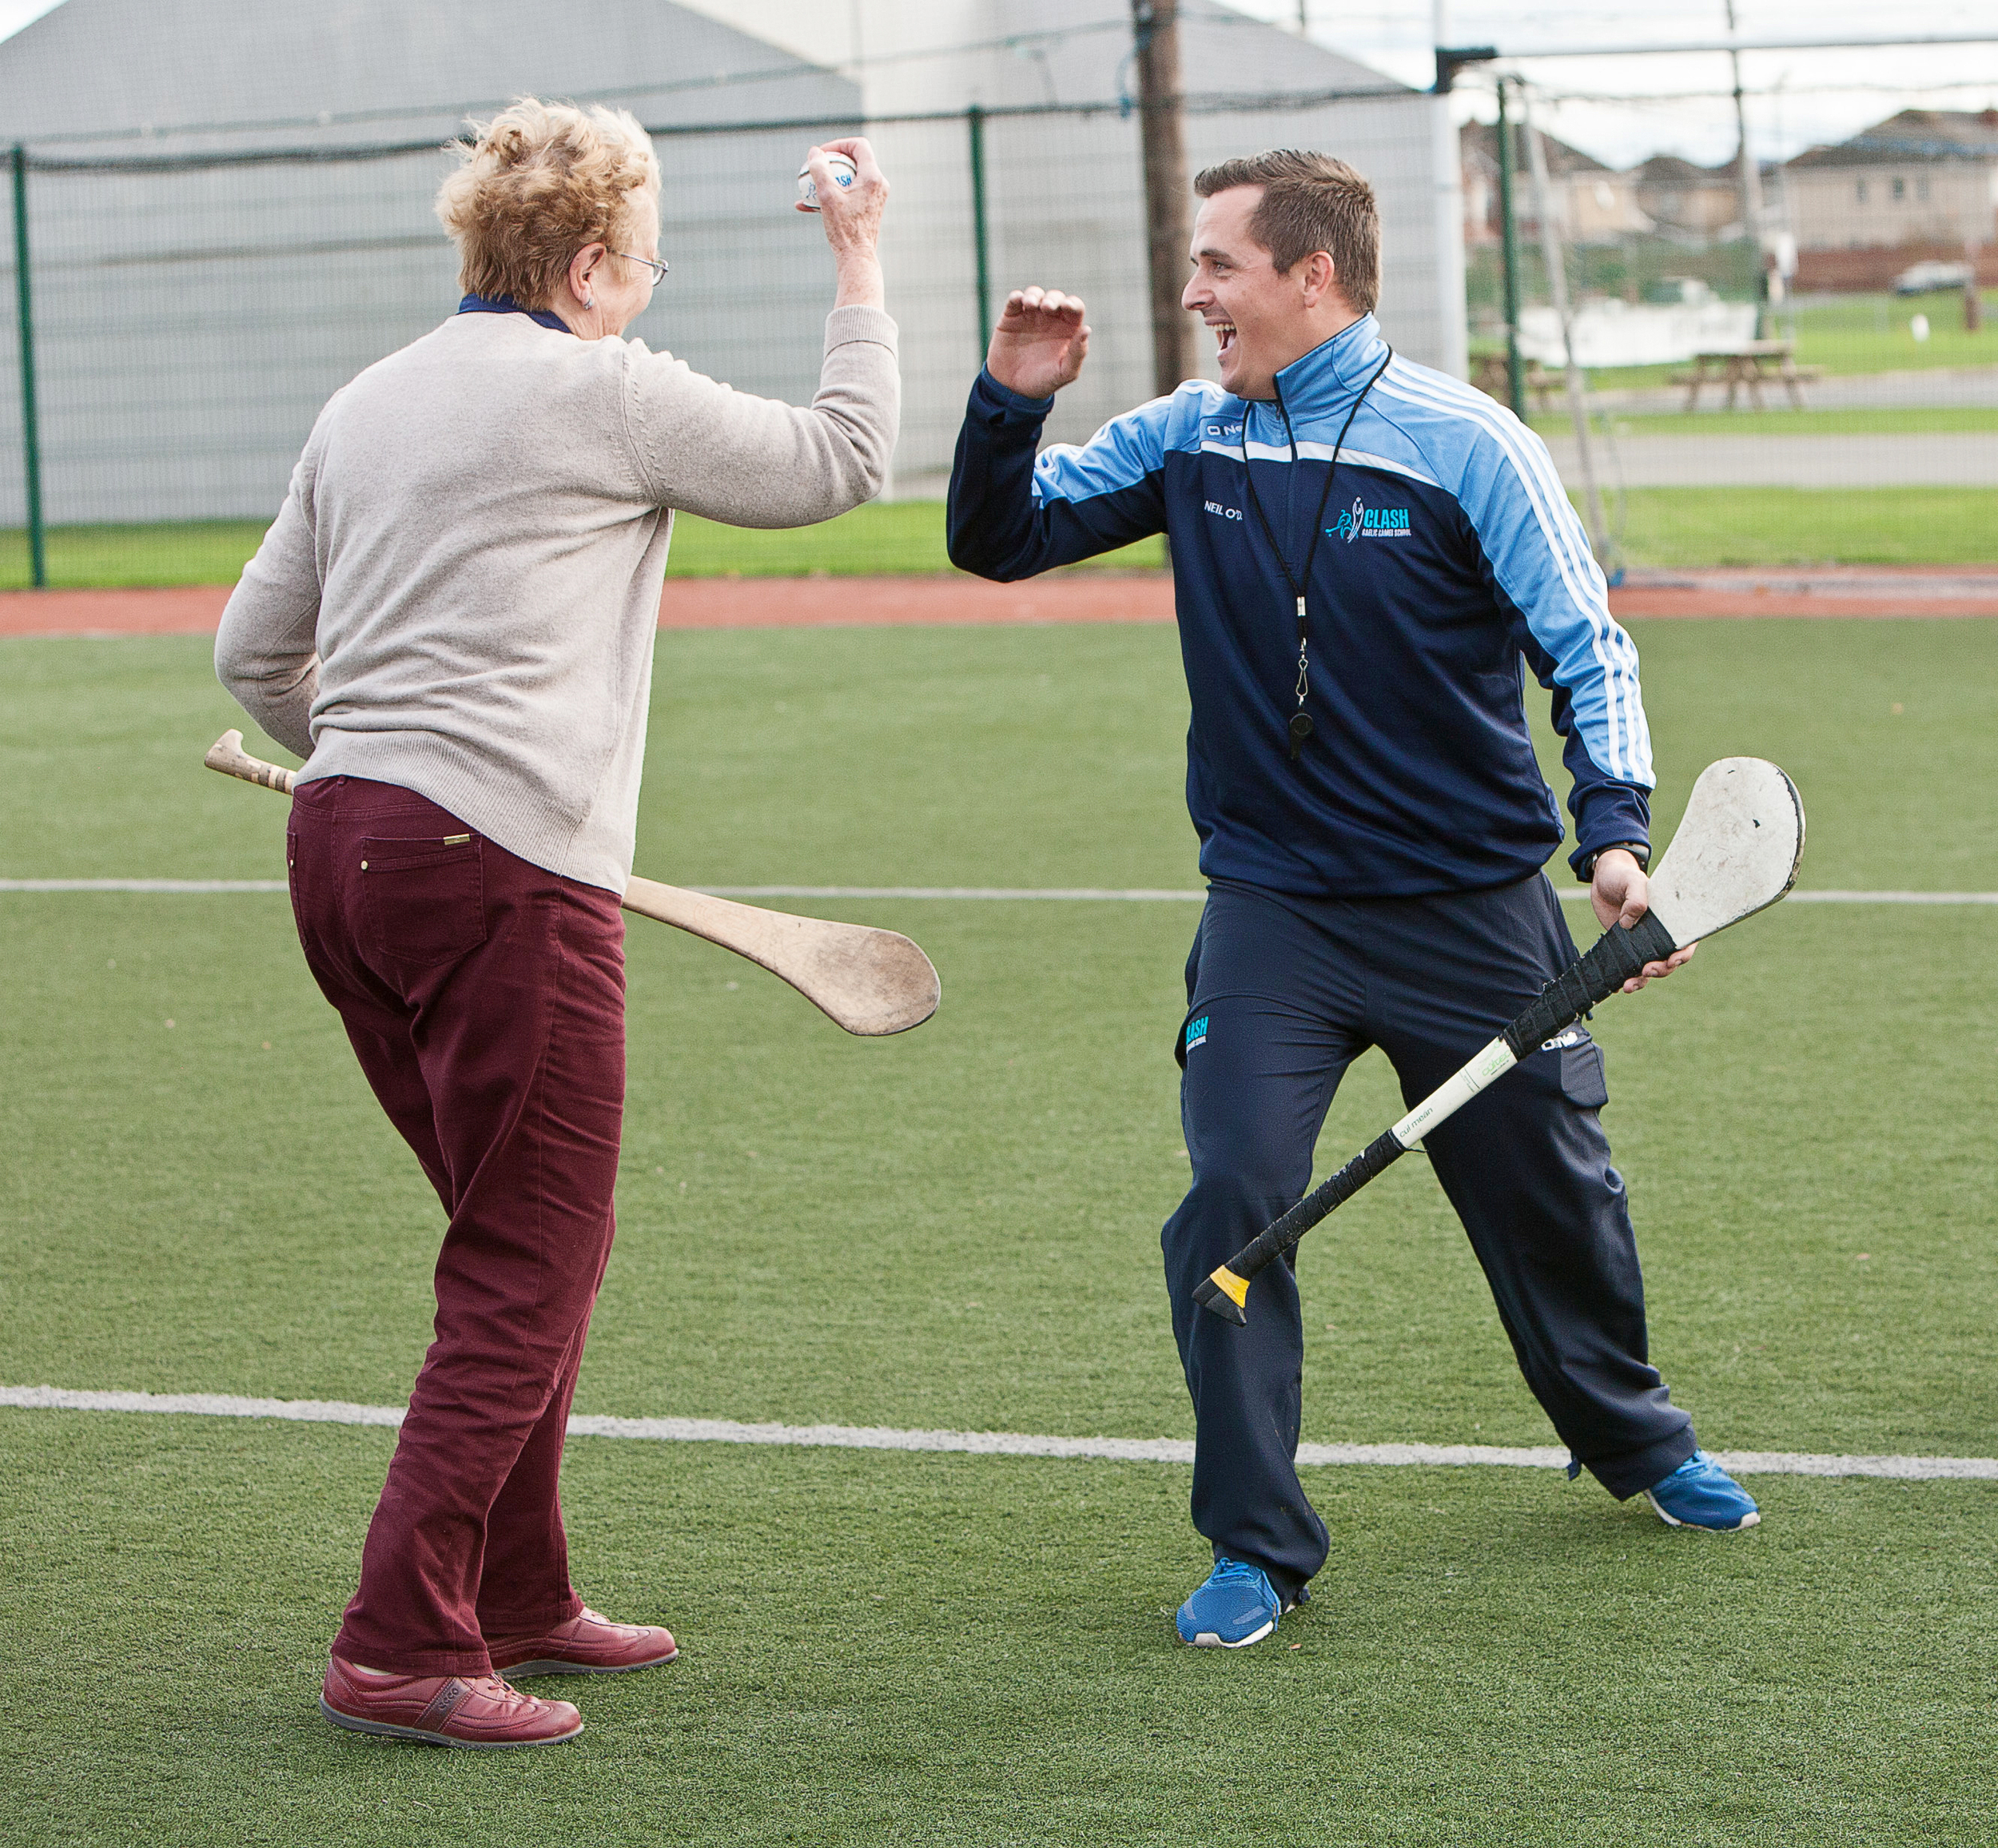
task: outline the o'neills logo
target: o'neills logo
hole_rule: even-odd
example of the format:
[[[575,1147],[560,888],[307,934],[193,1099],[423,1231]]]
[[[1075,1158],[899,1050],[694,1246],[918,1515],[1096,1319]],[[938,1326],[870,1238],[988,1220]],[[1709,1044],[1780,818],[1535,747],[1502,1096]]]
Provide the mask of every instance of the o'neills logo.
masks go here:
[[[1411,509],[1405,507],[1367,508],[1362,500],[1357,497],[1350,508],[1340,512],[1335,527],[1326,529],[1327,536],[1351,542],[1359,537],[1395,538],[1408,536],[1411,532]]]

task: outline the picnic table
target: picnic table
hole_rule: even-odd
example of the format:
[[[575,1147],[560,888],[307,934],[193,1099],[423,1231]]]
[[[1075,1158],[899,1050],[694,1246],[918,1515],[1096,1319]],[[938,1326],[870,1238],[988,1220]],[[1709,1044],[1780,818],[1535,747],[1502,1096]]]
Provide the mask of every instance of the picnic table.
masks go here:
[[[1761,390],[1765,383],[1781,384],[1787,391],[1794,408],[1805,408],[1801,386],[1823,376],[1822,366],[1797,366],[1793,356],[1793,342],[1785,340],[1758,340],[1729,351],[1696,353],[1692,370],[1672,375],[1672,384],[1686,385],[1686,412],[1696,410],[1700,391],[1708,384],[1726,386],[1725,408],[1735,408],[1737,391],[1745,386],[1750,403],[1756,410],[1765,408]]]
[[[1473,384],[1502,403],[1510,404],[1510,383],[1508,362],[1504,354],[1479,356],[1474,362]],[[1549,374],[1538,360],[1528,360],[1522,365],[1522,384],[1541,412],[1546,413],[1550,410],[1550,393],[1556,387],[1556,377]]]

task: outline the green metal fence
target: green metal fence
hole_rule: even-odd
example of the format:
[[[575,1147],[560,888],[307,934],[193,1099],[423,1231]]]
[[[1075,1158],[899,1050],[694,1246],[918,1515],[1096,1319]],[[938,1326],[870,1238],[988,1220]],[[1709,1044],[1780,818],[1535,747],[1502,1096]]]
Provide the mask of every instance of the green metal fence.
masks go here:
[[[436,326],[456,304],[455,259],[431,207],[450,157],[435,141],[356,144],[336,129],[287,145],[180,153],[32,143],[11,149],[14,316],[0,318],[0,587],[229,582],[272,516],[319,408],[356,372]],[[892,495],[940,495],[965,398],[1006,290],[1037,281],[1083,294],[1096,332],[1089,370],[1057,404],[1049,437],[1077,441],[1152,391],[1138,123],[1131,109],[1112,103],[963,110],[873,120],[791,119],[656,128],[670,279],[632,333],[743,389],[802,402],[814,390],[832,269],[817,222],[790,209],[797,165],[811,141],[866,128],[894,183],[884,258],[901,336],[905,412]],[[1790,346],[1801,383],[1690,392],[1683,362],[1592,370],[1586,408],[1612,528],[1628,492],[1723,496],[1749,489],[1980,489],[1998,485],[1998,325],[1972,325],[1961,289],[1902,299],[1879,289],[1790,299],[1764,314],[1759,332]],[[1188,98],[1187,141],[1192,165],[1270,145],[1319,145],[1350,157],[1376,185],[1385,225],[1383,325],[1399,352],[1431,360],[1441,350],[1434,121],[1427,97],[1386,85],[1368,90]],[[1507,237],[1471,240],[1465,269],[1475,379],[1542,429],[1571,481],[1581,460],[1556,364],[1507,353],[1505,331],[1546,313],[1548,295],[1515,114],[1498,140]],[[1698,285],[1720,302],[1753,300],[1760,265],[1752,243],[1631,232],[1566,242],[1568,290],[1586,315]],[[1998,495],[1987,518],[1929,528],[1954,557],[1998,560]],[[1847,527],[1885,532],[1888,516],[1855,505]],[[1765,532],[1747,556],[1792,556]],[[1732,557],[1733,528],[1707,550]]]
[[[285,146],[172,153],[30,143],[12,149],[15,316],[0,335],[0,585],[141,583],[230,578],[275,509],[318,408],[349,376],[433,327],[456,305],[455,258],[431,208],[451,157],[434,141],[356,144],[335,132]],[[814,391],[832,269],[817,221],[791,210],[795,170],[811,141],[864,129],[874,140],[894,187],[883,255],[901,337],[905,410],[894,492],[939,493],[965,399],[1006,289],[1035,281],[1085,294],[1097,337],[1089,372],[1060,405],[1050,434],[1073,440],[1149,394],[1152,366],[1136,112],[1115,103],[969,109],[873,120],[791,119],[655,128],[663,172],[663,232],[673,273],[631,334],[742,388],[802,402]],[[1188,99],[1188,144],[1196,164],[1277,143],[1339,145],[1375,174],[1393,229],[1387,301],[1400,346],[1419,355],[1434,343],[1431,142],[1424,98],[1386,84],[1368,90]]]

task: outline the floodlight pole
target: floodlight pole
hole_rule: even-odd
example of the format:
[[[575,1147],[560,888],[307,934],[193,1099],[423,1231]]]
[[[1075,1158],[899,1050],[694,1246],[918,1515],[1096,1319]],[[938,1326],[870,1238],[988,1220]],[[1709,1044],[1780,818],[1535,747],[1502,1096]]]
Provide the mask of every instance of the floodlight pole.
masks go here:
[[[1436,257],[1436,300],[1440,322],[1438,368],[1460,378],[1468,375],[1468,333],[1466,307],[1467,288],[1460,143],[1452,118],[1449,98],[1458,71],[1467,66],[1488,62],[1497,55],[1491,46],[1455,47],[1445,43],[1448,24],[1446,0],[1435,0],[1432,18],[1435,70],[1430,103],[1435,198],[1434,238]]]
[[[1591,545],[1599,564],[1609,558],[1610,545],[1607,523],[1595,472],[1582,377],[1574,351],[1572,313],[1566,285],[1564,255],[1559,228],[1556,223],[1543,142],[1531,116],[1529,94],[1522,88],[1521,94],[1522,125],[1528,149],[1536,213],[1552,301],[1562,332],[1566,399],[1576,443]]]
[[[1519,344],[1521,303],[1518,242],[1514,200],[1514,157],[1507,100],[1511,79],[1502,76],[1497,82],[1497,128],[1503,281],[1503,294],[1509,402],[1514,414],[1523,420],[1526,415],[1523,362]]]
[[[1756,267],[1758,309],[1757,337],[1765,332],[1759,322],[1766,295],[1761,241],[1763,213],[1759,174],[1750,145],[1741,74],[1741,54],[1738,50],[1730,52],[1733,99],[1737,121],[1739,191],[1745,235],[1753,247]],[[1733,37],[1737,30],[1733,0],[1725,0],[1729,36]]]
[[[1176,0],[1131,0],[1136,60],[1139,79],[1154,368],[1154,390],[1158,396],[1168,396],[1198,371],[1192,318],[1180,305],[1191,238],[1190,185],[1184,139],[1182,82]]]
[[[34,352],[27,192],[27,153],[24,145],[16,143],[11,154],[17,289],[18,346],[20,378],[21,416],[26,492],[26,515],[34,587],[46,587],[46,538],[42,512],[40,450]]]
[[[1432,42],[1435,55],[1435,79],[1427,108],[1430,117],[1433,203],[1432,237],[1435,257],[1435,299],[1439,322],[1435,362],[1439,368],[1461,379],[1469,373],[1461,152],[1449,98],[1456,70],[1463,63],[1482,60],[1483,49],[1468,53],[1448,48],[1448,0],[1432,0]]]

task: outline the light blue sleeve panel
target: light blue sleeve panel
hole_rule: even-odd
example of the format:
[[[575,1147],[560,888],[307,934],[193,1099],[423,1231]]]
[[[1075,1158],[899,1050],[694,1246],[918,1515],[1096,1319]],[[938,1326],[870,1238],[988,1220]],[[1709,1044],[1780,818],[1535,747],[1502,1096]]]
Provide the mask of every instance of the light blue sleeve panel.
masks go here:
[[[1190,389],[1184,387],[1172,396],[1155,399],[1108,421],[1083,444],[1051,444],[1036,459],[1032,490],[1037,507],[1056,501],[1080,503],[1139,487],[1161,473],[1168,444],[1168,427],[1185,421],[1174,412]]]
[[[1636,646],[1609,611],[1606,583],[1543,440],[1485,393],[1449,376],[1396,359],[1376,388],[1386,400],[1382,408],[1417,432],[1476,533],[1498,590],[1517,607],[1551,665],[1552,679],[1569,694],[1575,729],[1598,772],[1606,779],[1646,790],[1654,787],[1650,741],[1642,699]]]

